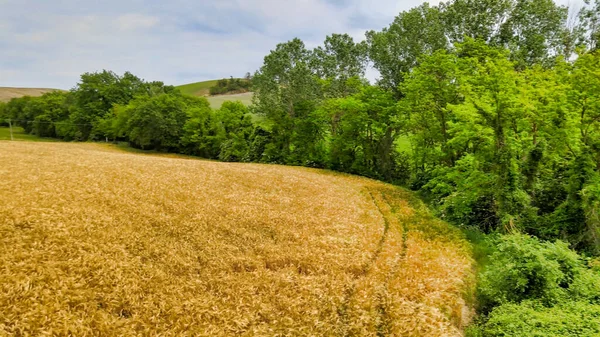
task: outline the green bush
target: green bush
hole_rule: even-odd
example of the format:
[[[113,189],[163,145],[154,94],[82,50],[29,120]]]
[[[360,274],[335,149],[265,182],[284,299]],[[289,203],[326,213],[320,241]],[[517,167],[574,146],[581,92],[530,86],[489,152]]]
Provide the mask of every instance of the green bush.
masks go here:
[[[478,296],[482,312],[486,313],[491,311],[494,307],[510,303],[519,303],[526,300],[536,300],[546,305],[551,306],[564,300],[577,298],[595,301],[600,297],[600,276],[588,268],[581,257],[569,248],[566,243],[559,241],[554,243],[546,242],[541,242],[536,238],[519,234],[513,234],[500,237],[497,244],[497,248],[490,258],[490,263],[481,274]]]
[[[233,78],[219,80],[215,86],[210,87],[209,91],[210,95],[215,95],[226,94],[232,92],[246,91],[250,90],[251,84],[251,80],[247,79],[241,79],[231,77]]]
[[[563,242],[543,242],[531,236],[519,234],[512,234],[492,238],[496,246],[493,252],[486,261],[486,265],[480,275],[479,287],[477,291],[481,315],[481,321],[468,329],[466,336],[600,336],[600,271],[594,268],[596,260],[587,261],[571,249]]]
[[[497,336],[517,336],[521,337],[536,336],[542,337],[595,336],[600,336],[600,306],[583,301],[567,301],[563,304],[548,308],[536,301],[527,301],[520,304],[506,304],[498,307],[493,310],[484,324],[470,328],[466,335],[471,337],[480,336],[492,337]]]

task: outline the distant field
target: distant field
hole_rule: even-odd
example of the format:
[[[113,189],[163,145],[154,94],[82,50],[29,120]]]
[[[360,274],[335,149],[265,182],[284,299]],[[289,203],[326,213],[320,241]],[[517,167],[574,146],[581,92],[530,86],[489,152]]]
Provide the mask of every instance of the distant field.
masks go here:
[[[182,93],[194,96],[206,96],[211,105],[212,109],[217,109],[221,107],[222,103],[226,101],[235,101],[239,100],[246,105],[250,105],[252,99],[253,93],[250,92],[238,94],[225,95],[209,96],[209,89],[217,84],[218,80],[207,81],[194,83],[178,86]]]
[[[86,143],[41,143],[0,141],[0,266],[0,335],[88,335],[129,336],[133,335],[274,336],[459,336],[470,316],[469,301],[464,301],[472,286],[472,262],[469,245],[458,230],[432,217],[410,192],[368,179],[318,170],[271,165],[214,162],[168,156],[127,153],[114,146]]]
[[[28,134],[20,127],[13,127],[13,139],[16,141],[24,141],[47,142],[51,142],[56,141],[56,139],[48,138],[43,138]],[[11,140],[10,133],[10,129],[7,127],[0,127],[0,140]]]
[[[410,155],[413,151],[412,149],[410,137],[405,135],[404,136],[400,136],[396,141],[396,150],[401,153],[403,152]]]
[[[253,92],[248,92],[246,93],[226,95],[210,96],[206,97],[210,104],[213,109],[217,109],[221,107],[222,103],[226,101],[240,101],[246,105],[250,105],[252,102]]]
[[[0,87],[0,101],[6,102],[13,98],[17,98],[25,96],[30,96],[35,97],[40,96],[46,93],[58,90],[59,89],[37,88],[20,88],[4,87]]]
[[[219,80],[212,80],[206,81],[193,83],[182,85],[177,87],[182,93],[194,96],[205,96],[209,95],[209,91],[210,87],[215,86]]]

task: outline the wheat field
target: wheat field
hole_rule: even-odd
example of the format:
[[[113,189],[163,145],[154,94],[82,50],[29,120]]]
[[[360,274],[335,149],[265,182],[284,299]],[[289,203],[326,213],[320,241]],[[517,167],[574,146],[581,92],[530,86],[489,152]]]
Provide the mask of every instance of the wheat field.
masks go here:
[[[24,88],[4,87],[0,87],[0,102],[8,102],[13,98],[17,98],[25,96],[30,96],[35,97],[42,96],[43,94],[59,90],[58,89],[40,88]]]
[[[469,293],[473,286],[473,263],[469,245],[459,231],[431,216],[423,205],[404,190],[368,179],[311,169],[268,165],[216,162],[170,156],[127,153],[113,146],[96,144],[1,142],[0,147],[0,328],[0,335],[150,336],[460,336],[470,316]]]

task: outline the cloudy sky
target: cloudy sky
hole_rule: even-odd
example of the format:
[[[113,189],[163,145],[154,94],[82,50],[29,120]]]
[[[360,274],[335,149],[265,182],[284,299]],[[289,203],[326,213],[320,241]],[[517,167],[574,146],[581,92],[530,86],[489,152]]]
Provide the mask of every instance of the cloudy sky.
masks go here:
[[[147,80],[160,80],[173,85],[231,76],[242,77],[247,71],[254,72],[262,63],[263,57],[280,42],[299,36],[310,48],[320,44],[329,33],[348,33],[361,40],[366,30],[379,29],[388,25],[399,12],[421,4],[420,0],[194,0],[0,0],[0,86],[27,87],[44,87],[68,89],[74,86],[81,73],[106,69],[121,73],[128,71]],[[428,1],[436,5],[440,0]]]

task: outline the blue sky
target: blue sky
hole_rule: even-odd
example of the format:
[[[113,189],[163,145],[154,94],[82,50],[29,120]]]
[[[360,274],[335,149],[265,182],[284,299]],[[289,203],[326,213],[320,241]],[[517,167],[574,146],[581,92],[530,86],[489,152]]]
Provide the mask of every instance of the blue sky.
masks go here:
[[[44,87],[68,89],[74,86],[81,73],[106,69],[121,73],[129,71],[147,80],[161,80],[168,84],[179,84],[232,76],[243,76],[247,71],[254,72],[262,63],[263,57],[280,42],[299,36],[310,48],[320,44],[329,33],[348,33],[357,39],[362,39],[366,30],[383,28],[388,25],[399,12],[421,4],[421,0],[300,0],[296,1],[274,0],[102,0],[0,0],[0,86],[29,87]],[[434,5],[440,1],[428,1]]]

